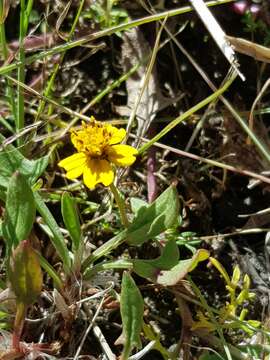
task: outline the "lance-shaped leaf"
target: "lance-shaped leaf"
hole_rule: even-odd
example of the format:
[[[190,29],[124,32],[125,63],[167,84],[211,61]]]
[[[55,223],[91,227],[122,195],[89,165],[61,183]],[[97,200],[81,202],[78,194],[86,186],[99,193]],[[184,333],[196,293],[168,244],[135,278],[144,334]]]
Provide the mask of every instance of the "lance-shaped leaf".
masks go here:
[[[139,348],[141,347],[140,333],[142,328],[143,322],[143,318],[144,304],[142,296],[134,281],[128,272],[124,272],[122,280],[122,285],[120,307],[121,315],[123,326],[124,350],[123,348],[122,360],[127,360],[131,351],[134,347]]]
[[[178,247],[175,241],[171,240],[166,244],[160,257],[152,260],[133,260],[133,270],[139,275],[143,277],[151,280],[156,282],[157,277],[161,270],[169,270],[177,264],[179,260],[179,252]]]
[[[66,192],[64,192],[61,199],[61,210],[64,222],[72,240],[73,246],[73,251],[77,251],[78,250],[81,243],[81,231],[79,218],[76,206],[76,204],[73,197],[72,197]]]
[[[36,191],[34,194],[35,203],[38,211],[42,217],[44,221],[50,230],[52,234],[51,240],[60,258],[62,259],[64,268],[66,272],[69,272],[71,268],[71,260],[68,249],[66,245],[64,237],[56,221],[41,197]]]
[[[156,280],[157,283],[166,286],[171,286],[175,285],[181,280],[190,272],[195,269],[199,262],[204,261],[209,258],[209,254],[210,255],[208,251],[203,249],[199,249],[193,256],[192,258],[184,260],[180,260],[180,262],[175,266],[171,269],[167,271],[162,271],[157,275]]]
[[[32,186],[38,178],[45,170],[48,164],[49,158],[49,154],[39,159],[35,160],[29,160],[22,155],[15,147],[11,145],[3,146],[2,150],[0,146],[0,167],[1,171],[0,176],[0,186],[5,188],[9,186],[10,178],[15,171],[18,171],[26,177]],[[5,138],[0,134],[0,144],[4,142]]]
[[[35,218],[36,211],[34,198],[32,190],[24,176],[18,172],[15,172],[11,178],[9,184],[7,192],[5,214],[3,223],[2,227],[3,235],[6,240],[8,244],[9,250],[13,246],[17,246],[21,240],[26,240],[32,228]]]
[[[11,284],[12,289],[14,292],[19,303],[23,303],[24,305],[28,305],[32,304],[40,293],[42,289],[42,273],[40,265],[38,256],[27,240],[24,240],[19,244],[10,257],[8,269],[8,277]]]
[[[171,186],[161,194],[151,205],[147,206],[142,206],[138,211],[132,223],[129,227],[127,233],[127,240],[130,245],[141,245],[146,241],[158,235],[163,232],[167,229],[172,227],[178,222],[179,216],[179,202],[177,192],[174,186]]]

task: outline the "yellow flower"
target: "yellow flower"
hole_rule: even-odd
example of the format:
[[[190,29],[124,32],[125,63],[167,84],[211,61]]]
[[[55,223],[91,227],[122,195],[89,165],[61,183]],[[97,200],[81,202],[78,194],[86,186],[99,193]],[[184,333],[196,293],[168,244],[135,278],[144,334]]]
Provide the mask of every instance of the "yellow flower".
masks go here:
[[[198,321],[193,321],[192,327],[191,330],[196,330],[201,328],[205,328],[206,329],[210,332],[215,330],[216,329],[215,325],[211,323],[207,316],[201,311],[199,310],[196,315],[196,316],[198,319]]]
[[[130,166],[136,160],[137,150],[131,146],[127,145],[119,144],[127,134],[124,128],[119,129],[111,125],[96,121],[93,117],[89,123],[82,123],[82,129],[77,131],[73,130],[71,136],[71,141],[78,152],[60,161],[58,165],[67,171],[66,177],[69,179],[75,179],[82,175],[83,175],[83,181],[88,188],[92,189],[99,183],[108,186],[114,181],[114,169],[113,165],[120,166]]]

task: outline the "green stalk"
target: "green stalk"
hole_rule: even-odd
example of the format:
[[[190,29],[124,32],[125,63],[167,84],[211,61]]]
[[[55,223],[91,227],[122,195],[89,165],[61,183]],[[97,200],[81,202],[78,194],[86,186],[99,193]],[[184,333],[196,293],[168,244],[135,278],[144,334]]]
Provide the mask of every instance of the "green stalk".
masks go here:
[[[223,332],[221,327],[217,321],[211,309],[205,299],[201,293],[199,289],[192,280],[191,278],[192,277],[188,275],[187,278],[192,287],[192,288],[196,295],[200,300],[200,301],[205,309],[207,309],[207,311],[211,320],[216,327],[221,343],[226,355],[228,360],[232,360],[232,359],[228,345],[224,337]]]
[[[25,26],[24,27],[25,20],[25,2],[26,1],[22,0],[20,2],[20,23],[19,46],[19,58],[20,66],[18,67],[17,78],[18,81],[24,83],[25,77],[25,55],[24,48]],[[16,132],[18,133],[24,126],[24,94],[21,87],[17,85],[17,105],[16,128]],[[17,141],[18,147],[22,145],[22,139],[21,137],[17,139]]]
[[[88,106],[88,110],[90,108],[99,102],[103,97],[109,93],[115,88],[121,85],[122,82],[127,80],[131,75],[137,71],[144,62],[145,61],[141,61],[132,66],[127,72],[120,76],[120,77],[110,84],[97,95],[91,100]]]
[[[119,259],[121,260],[113,261],[109,261],[98,264],[94,266],[85,272],[84,276],[84,280],[88,280],[92,277],[98,273],[106,270],[119,269],[126,269],[131,270],[133,267],[133,263],[131,260]]]
[[[12,345],[14,349],[20,351],[20,340],[22,332],[26,314],[27,306],[22,302],[17,301],[16,306],[17,307],[15,319],[13,332]]]
[[[266,146],[256,135],[249,127],[245,119],[242,118],[225,97],[221,96],[220,95],[220,99],[227,108],[231,113],[251,140],[268,162],[270,162],[270,154],[269,150]],[[194,60],[189,54],[186,50],[178,41],[172,33],[167,29],[166,30],[171,38],[180,50],[187,58],[203,78],[211,89],[216,92],[216,87],[208,78],[206,74]]]
[[[118,190],[113,183],[110,185],[110,189],[113,194],[116,204],[117,204],[120,215],[121,221],[124,227],[128,229],[129,223],[127,216],[124,200],[122,198]]]
[[[256,135],[249,127],[245,120],[243,119],[233,107],[228,100],[222,97],[221,96],[221,101],[225,104],[228,109],[243,129],[253,142],[254,144],[265,158],[270,164],[270,154],[269,150],[265,145]]]
[[[110,84],[103,90],[94,97],[90,102],[90,103],[85,106],[81,112],[81,114],[83,114],[96,104],[102,100],[102,98],[112,91],[115,88],[121,85],[121,83],[127,80],[131,75],[137,71],[139,67],[143,64],[145,60],[141,61],[142,62],[137,63],[129,70],[124,74],[122,75],[112,83]],[[65,131],[66,132],[74,126],[80,118],[80,117],[77,116],[72,119]]]
[[[19,60],[20,66],[18,67],[18,71],[17,76],[18,82],[23,83],[25,82],[25,59],[24,40],[27,32],[29,21],[30,12],[31,12],[33,4],[33,0],[29,0],[25,8],[25,0],[20,0],[20,22],[19,45]],[[24,93],[21,87],[18,84],[17,89],[17,105],[16,128],[17,133],[24,128],[25,121],[24,102]],[[23,138],[20,136],[17,140],[18,146],[21,146],[23,143]]]
[[[0,123],[8,130],[9,130],[12,134],[14,130],[13,128],[10,124],[4,117],[0,115]],[[14,98],[12,101],[14,105],[15,115],[16,117],[16,109],[14,101]],[[7,91],[9,92],[9,85],[11,84],[8,80],[8,86]],[[12,90],[13,92],[13,90],[11,87],[10,90]],[[10,102],[11,107],[13,106]],[[13,110],[12,111],[13,113]]]
[[[159,133],[148,142],[142,146],[139,150],[139,154],[143,153],[144,152],[156,142],[175,127],[176,126],[206,105],[218,98],[223,92],[225,92],[235,79],[236,77],[236,72],[233,72],[231,77],[229,77],[228,81],[219,89],[209,96],[194,106],[192,107],[183,114],[182,114],[170,123]]]
[[[82,265],[82,272],[84,273],[87,269],[89,266],[102,257],[108,254],[113,250],[115,249],[126,240],[127,236],[127,231],[125,230],[120,233],[108,241],[98,248],[89,256],[85,259]]]
[[[37,210],[42,217],[47,226],[48,226],[53,234],[53,238],[51,239],[52,243],[55,248],[58,255],[61,259],[63,263],[64,273],[69,274],[71,270],[71,261],[67,247],[65,243],[65,240],[61,232],[57,223],[41,197],[38,192],[34,192],[34,196]]]
[[[189,6],[185,6],[180,8],[148,16],[135,20],[93,33],[76,40],[55,47],[39,53],[33,55],[26,58],[24,63],[28,65],[36,61],[55,54],[64,52],[75,47],[80,46],[103,37],[108,36],[120,31],[124,31],[144,24],[161,20],[167,17],[170,17],[186,13],[193,11],[193,8]],[[12,64],[4,66],[0,68],[0,75],[5,74],[15,69],[22,64],[19,61]],[[235,0],[221,0],[217,1],[210,1],[205,4],[208,6],[212,6],[219,5],[231,2]]]
[[[79,18],[83,8],[85,0],[81,0],[80,3],[79,7],[77,12],[73,23],[70,31],[68,37],[68,42],[72,37],[73,35],[77,24],[79,20]]]
[[[32,9],[34,1],[35,0],[28,0],[27,6],[25,10],[24,23],[24,30],[25,34],[26,34],[28,27],[29,23],[29,19]]]
[[[4,6],[3,0],[0,0],[0,42],[2,49],[3,57],[5,61],[8,59],[8,49],[6,41],[5,28],[3,16],[4,17],[3,5]],[[10,80],[7,80],[7,94],[11,110],[11,112],[13,115],[14,119],[16,119],[16,107],[14,99],[15,99],[14,92]],[[13,132],[13,129],[8,124],[7,128]]]
[[[62,63],[65,55],[64,51],[61,55],[59,62],[55,65],[52,73],[49,80],[46,88],[44,94],[45,97],[49,97],[52,87],[53,87],[56,76]],[[77,12],[70,31],[68,37],[67,41],[68,41],[72,38],[81,13],[85,0],[80,0],[80,5]],[[44,110],[46,104],[45,100],[42,100],[39,105],[35,119],[35,123],[39,120],[40,116]],[[51,110],[52,112],[52,106],[51,108],[50,112]]]
[[[63,292],[64,287],[63,283],[61,279],[58,275],[54,269],[47,261],[39,252],[36,252],[37,256],[38,255],[41,267],[43,268],[46,273],[50,276],[53,281],[56,288],[61,292]]]

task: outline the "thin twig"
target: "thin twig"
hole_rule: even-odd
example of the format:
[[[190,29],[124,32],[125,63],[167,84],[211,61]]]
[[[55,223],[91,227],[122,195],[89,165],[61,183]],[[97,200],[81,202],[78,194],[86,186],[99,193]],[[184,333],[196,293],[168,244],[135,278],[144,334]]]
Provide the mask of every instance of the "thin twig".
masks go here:
[[[74,360],[78,360],[79,355],[82,350],[82,348],[87,337],[94,324],[97,317],[103,305],[105,299],[105,295],[101,300],[101,301],[97,309],[95,314],[92,319],[92,320],[86,330],[84,334],[80,344],[78,348],[74,357]]]
[[[98,340],[102,348],[104,353],[108,360],[114,360],[116,359],[116,355],[114,354],[113,353],[102,332],[98,325],[94,325],[93,330],[93,332],[95,336]]]
[[[194,154],[165,145],[158,142],[156,142],[152,145],[154,146],[171,151],[178,155],[190,158],[194,160],[209,164],[209,165],[219,167],[227,170],[233,172],[238,173],[242,175],[251,177],[257,179],[261,180],[263,182],[270,184],[270,179],[265,176],[258,174],[255,173],[248,170],[240,169],[233,166],[216,161],[204,158]],[[149,142],[149,139],[143,138],[140,139],[145,142]],[[137,135],[131,134],[130,135],[131,137],[135,137]]]

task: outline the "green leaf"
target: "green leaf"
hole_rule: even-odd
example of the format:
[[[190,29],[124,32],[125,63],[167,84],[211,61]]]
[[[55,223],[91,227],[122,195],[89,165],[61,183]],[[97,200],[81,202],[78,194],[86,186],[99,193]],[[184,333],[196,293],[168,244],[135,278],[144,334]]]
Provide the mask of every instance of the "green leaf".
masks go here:
[[[38,178],[45,170],[48,164],[49,160],[49,154],[39,159],[35,160],[29,160],[24,157],[13,145],[9,145],[0,150],[0,167],[1,171],[0,176],[0,186],[4,187],[8,187],[10,178],[15,171],[18,171],[28,179],[31,186]],[[0,145],[5,139],[0,133]]]
[[[6,191],[4,187],[3,189],[0,185],[0,201],[1,199],[4,203],[6,200]]]
[[[156,281],[157,276],[161,270],[169,270],[177,264],[179,260],[179,251],[175,241],[171,240],[172,241],[168,241],[162,252],[161,256],[156,259],[150,260],[133,260],[133,270],[140,276],[153,281]]]
[[[133,196],[130,200],[131,209],[134,214],[135,214],[141,209],[139,208],[146,207],[148,206],[148,203],[145,201],[139,198],[134,197]]]
[[[12,289],[16,295],[17,301],[22,303],[25,305],[29,305],[33,303],[42,290],[42,286],[43,282],[41,269],[38,256],[35,251],[27,240],[23,240],[17,247],[13,252],[10,258],[8,269],[8,277],[11,284]]]
[[[199,262],[206,260],[209,256],[209,252],[208,251],[203,249],[199,249],[193,256],[192,258],[185,260],[180,260],[180,262],[170,270],[168,271],[162,271],[157,275],[156,280],[157,283],[166,286],[171,286],[175,285],[181,280],[190,272],[195,269]]]
[[[127,229],[128,240],[127,240],[130,245],[141,245],[146,241],[158,235],[168,229],[172,227],[177,223],[179,214],[179,202],[177,192],[174,186],[171,186],[161,194],[151,205],[147,206],[142,206],[139,210],[128,230]]]
[[[122,280],[122,285],[120,305],[121,316],[123,325],[123,336],[125,340],[123,352],[122,356],[122,360],[127,360],[131,351],[134,347],[139,348],[141,347],[140,333],[142,329],[143,323],[143,318],[144,304],[142,296],[134,281],[128,272],[124,272]]]
[[[34,197],[37,209],[44,221],[51,231],[53,235],[51,239],[52,243],[54,246],[56,250],[58,255],[61,259],[63,262],[64,268],[66,272],[69,272],[71,268],[71,261],[67,247],[64,238],[56,221],[41,197],[37,192],[35,192]]]
[[[68,194],[70,193],[64,192],[61,199],[61,210],[63,219],[66,227],[69,233],[73,243],[73,251],[77,251],[79,249],[81,242],[81,231],[79,218],[76,206],[76,203],[73,197]]]
[[[6,240],[8,244],[9,250],[13,246],[17,246],[19,242],[26,239],[29,235],[33,225],[35,218],[36,211],[34,198],[32,190],[24,176],[17,171],[13,175],[9,181],[9,185],[7,190],[6,205],[5,211],[4,220],[2,225],[3,235]]]
[[[270,346],[267,344],[247,344],[243,345],[239,345],[237,346],[241,351],[242,352],[246,354],[247,353],[251,356],[253,356],[252,359],[261,359],[263,358],[263,354],[270,354]]]
[[[54,287],[55,287],[60,291],[61,291],[65,288],[64,287],[63,283],[60,277],[57,273],[53,266],[48,263],[48,262],[41,254],[37,253],[39,259],[40,265],[46,273],[48,275],[53,279],[54,283]]]
[[[221,355],[211,354],[207,351],[207,352],[200,356],[199,360],[221,360],[224,358]]]

